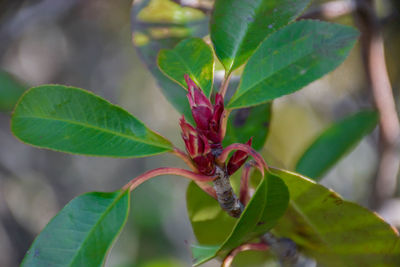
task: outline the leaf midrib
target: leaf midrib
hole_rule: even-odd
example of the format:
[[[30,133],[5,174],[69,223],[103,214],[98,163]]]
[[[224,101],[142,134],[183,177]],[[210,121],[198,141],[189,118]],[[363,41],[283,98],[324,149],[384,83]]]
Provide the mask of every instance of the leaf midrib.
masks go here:
[[[127,135],[119,132],[115,132],[107,129],[92,125],[66,119],[54,118],[42,116],[27,116],[15,115],[14,119],[18,118],[23,119],[37,119],[41,120],[58,121],[67,123],[84,127],[93,129],[98,131],[102,131],[106,133],[112,134],[120,137],[132,140],[136,142],[138,142],[157,147],[169,149],[170,150],[171,148],[169,147],[156,145],[156,143],[152,143],[147,141],[145,141],[142,139],[136,138],[130,135]],[[151,133],[152,133],[149,129],[145,129]]]
[[[78,251],[77,252],[70,262],[71,264],[72,265],[75,261],[80,253],[79,253],[84,244],[86,244],[86,243],[90,237],[96,227],[104,218],[116,204],[127,192],[121,192],[117,198],[112,202],[106,210],[100,217],[97,221],[94,227],[89,231],[84,240],[76,251]],[[104,261],[104,256],[103,259],[102,261]]]
[[[248,23],[245,28],[244,31],[241,31],[239,36],[237,39],[241,41],[239,42],[234,42],[234,47],[232,55],[233,57],[232,61],[230,62],[229,71],[230,72],[231,72],[234,65],[236,64],[237,60],[237,55],[241,48],[243,44],[243,42],[246,38],[249,30],[253,24],[254,22],[252,23]],[[261,6],[263,5],[263,1],[260,1],[259,4],[255,10],[256,10],[254,17],[257,17]],[[252,49],[254,51],[255,49],[256,48]]]

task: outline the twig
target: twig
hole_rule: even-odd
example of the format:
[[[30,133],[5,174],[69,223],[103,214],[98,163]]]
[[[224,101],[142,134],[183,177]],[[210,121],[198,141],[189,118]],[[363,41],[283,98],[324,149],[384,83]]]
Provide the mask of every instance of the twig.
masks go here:
[[[234,192],[230,183],[229,176],[226,170],[216,165],[216,173],[217,178],[213,181],[215,192],[216,190],[217,199],[222,209],[228,213],[231,216],[235,218],[239,218],[242,213],[244,209],[242,204]]]
[[[316,7],[311,9],[299,18],[302,19],[314,18],[326,19],[334,19],[351,13],[354,12],[356,6],[353,0],[337,0],[335,1],[331,1],[320,5]]]
[[[283,266],[293,266],[297,264],[299,259],[299,254],[298,252],[296,243],[291,240],[292,239],[286,238],[278,238],[274,236],[274,235],[270,233],[267,233],[261,237],[261,240],[270,247],[271,251],[275,254],[280,262]]]
[[[379,125],[380,123],[380,158],[373,195],[374,199],[373,207],[378,207],[386,198],[390,197],[395,193],[400,159],[399,155],[396,150],[396,145],[398,141],[400,133],[400,127],[391,86],[386,66],[384,51],[384,46],[381,28],[374,8],[373,1],[369,0],[356,0],[357,5],[356,20],[362,33],[361,40],[363,57],[365,61],[365,69],[371,89],[375,104],[380,114]]]

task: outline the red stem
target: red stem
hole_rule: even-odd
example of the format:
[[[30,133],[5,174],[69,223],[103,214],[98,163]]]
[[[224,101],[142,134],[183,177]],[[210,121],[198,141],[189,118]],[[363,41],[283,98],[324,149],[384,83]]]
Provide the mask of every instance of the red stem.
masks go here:
[[[136,177],[126,184],[123,188],[123,190],[127,190],[128,188],[131,192],[141,184],[146,181],[157,176],[164,175],[177,175],[199,182],[208,182],[213,180],[217,177],[211,176],[207,176],[199,174],[183,169],[178,168],[162,167],[164,168],[159,168],[148,171],[141,175]]]
[[[233,261],[237,254],[243,251],[253,250],[258,251],[265,251],[269,249],[269,247],[267,244],[261,243],[247,243],[249,244],[244,244],[238,247],[231,251],[227,257],[224,260],[221,266],[222,267],[229,267],[231,266]]]
[[[193,162],[189,156],[186,153],[179,149],[175,147],[173,151],[171,153],[182,159],[193,171],[193,172],[198,173],[197,167],[193,164]],[[205,182],[195,181],[195,182],[202,190],[215,199],[217,199],[216,193],[213,187],[206,183]]]
[[[198,172],[197,168],[196,167],[193,163],[193,162],[189,156],[184,152],[178,148],[175,147],[173,151],[171,153],[182,159],[194,172]]]
[[[246,163],[243,168],[240,186],[240,202],[245,206],[246,206],[248,202],[250,197],[249,194],[249,180],[251,168],[254,166],[251,164]]]
[[[224,149],[219,157],[217,158],[217,162],[222,163],[226,161],[228,156],[229,156],[230,152],[237,150],[243,151],[247,153],[253,157],[257,164],[257,166],[263,176],[264,176],[264,168],[268,170],[268,167],[266,163],[260,154],[251,147],[249,145],[245,144],[236,143],[230,145]]]

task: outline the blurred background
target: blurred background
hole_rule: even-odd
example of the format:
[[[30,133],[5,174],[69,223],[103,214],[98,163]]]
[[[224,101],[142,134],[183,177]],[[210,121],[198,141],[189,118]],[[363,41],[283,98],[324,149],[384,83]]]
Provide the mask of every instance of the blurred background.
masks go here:
[[[20,143],[10,132],[11,103],[27,88],[41,84],[58,83],[87,89],[119,105],[182,148],[178,123],[179,114],[161,93],[155,80],[142,62],[132,43],[131,10],[132,0],[107,1],[103,0],[0,0],[0,137],[0,266],[15,266],[19,264],[34,238],[52,217],[69,201],[80,194],[90,191],[112,191],[118,189],[134,177],[153,168],[165,166],[183,167],[182,163],[171,155],[163,155],[141,159],[115,159],[78,156],[37,149]],[[271,164],[291,169],[303,151],[329,124],[361,109],[374,106],[369,83],[364,70],[364,60],[359,43],[344,64],[332,73],[294,94],[280,98],[274,104],[269,136],[263,154]],[[115,245],[106,266],[189,266],[191,261],[189,245],[195,241],[187,216],[185,201],[186,181],[176,177],[163,177],[149,181],[138,188],[132,196],[132,208],[129,221]],[[376,209],[393,225],[400,227],[400,203],[397,199],[398,191],[396,186],[394,195],[377,207],[371,200],[379,160],[378,131],[375,130],[325,176],[321,183],[335,190],[345,198]],[[400,69],[400,17],[395,5],[399,1],[376,1],[377,14],[382,26],[388,71],[396,101],[399,105]],[[352,13],[331,19],[344,24],[355,25]],[[14,94],[5,95],[1,92],[8,83],[16,88]],[[207,7],[212,1],[193,1],[205,4],[202,12],[207,13]],[[319,7],[324,1],[314,1],[310,9]],[[167,1],[169,5],[181,1],[152,0],[147,2]],[[153,9],[155,15],[163,10]],[[215,262],[207,266],[217,266]]]

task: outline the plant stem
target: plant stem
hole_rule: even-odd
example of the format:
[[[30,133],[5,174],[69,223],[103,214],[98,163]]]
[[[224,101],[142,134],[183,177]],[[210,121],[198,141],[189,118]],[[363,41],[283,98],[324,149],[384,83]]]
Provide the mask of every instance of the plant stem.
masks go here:
[[[223,81],[222,82],[219,92],[224,98],[227,91],[229,84],[232,74],[233,73],[230,73],[225,76]]]
[[[229,215],[235,218],[239,218],[244,208],[242,204],[235,194],[230,183],[229,176],[225,170],[218,166],[216,166],[216,174],[217,178],[213,181],[215,192],[216,190],[217,199],[222,209],[226,211]]]
[[[241,180],[240,185],[240,200],[243,205],[247,205],[248,202],[250,198],[249,191],[249,181],[251,168],[253,167],[255,163],[250,161],[251,162],[246,163],[243,168]]]
[[[231,109],[224,109],[224,111],[221,117],[220,127],[221,131],[221,140],[223,140],[225,136],[226,132],[228,119],[231,111]]]
[[[173,151],[171,153],[180,158],[194,171],[192,172],[198,173],[198,171],[196,167],[193,163],[193,162],[188,155],[181,150],[175,147]],[[194,180],[196,181],[193,181],[205,192],[209,195],[215,199],[216,199],[216,193],[215,191],[208,183]]]
[[[356,6],[353,0],[337,0],[336,1],[332,1],[325,3],[322,4],[316,7],[311,9],[299,18],[302,19],[311,19],[309,18],[317,19],[315,18],[324,19],[333,19],[352,13],[355,9]]]
[[[275,237],[272,233],[268,232],[261,237],[262,242],[269,246],[271,250],[277,257],[282,266],[293,266],[298,262],[299,256],[296,243],[291,240],[292,239],[286,238],[279,238]]]
[[[204,182],[208,182],[213,180],[217,177],[213,176],[207,176],[200,174],[195,173],[184,169],[177,168],[163,167],[164,168],[159,168],[148,171],[141,175],[140,175],[133,179],[129,182],[123,187],[123,191],[128,189],[132,191],[144,182],[148,180],[157,176],[164,175],[176,175],[184,177],[190,179],[194,181]]]
[[[191,171],[197,172],[197,169],[190,157],[184,152],[178,148],[174,147],[174,149],[171,153],[180,158],[193,170]]]
[[[398,143],[400,134],[400,125],[387,69],[385,59],[383,38],[380,24],[377,17],[373,1],[369,0],[357,0],[356,20],[362,33],[361,40],[363,56],[365,60],[365,69],[375,103],[380,115],[380,160],[376,177],[376,182],[373,194],[374,200],[373,207],[378,208],[386,198],[392,197],[396,190],[397,176],[399,168],[400,157],[396,149],[396,144]]]
[[[265,251],[269,249],[269,247],[267,244],[263,243],[247,243],[249,244],[244,244],[238,247],[231,251],[228,255],[224,260],[221,266],[222,267],[229,267],[231,266],[234,259],[240,252],[252,250],[257,251]]]
[[[250,146],[246,144],[234,143],[225,148],[217,159],[217,163],[222,163],[226,161],[227,158],[232,151],[237,150],[243,151],[247,153],[252,156],[257,164],[257,167],[260,171],[263,176],[264,176],[264,168],[268,170],[268,167],[261,155]]]

